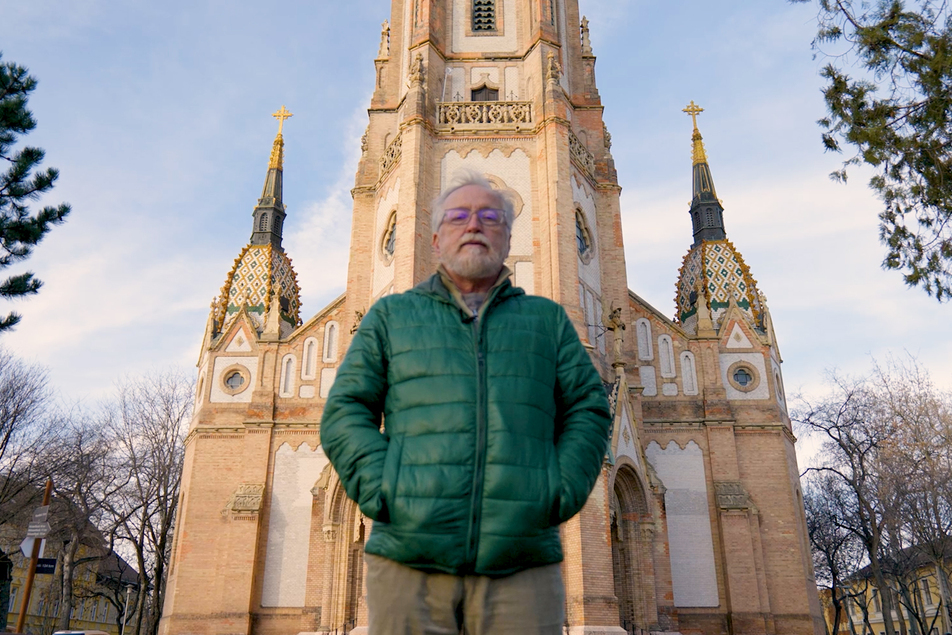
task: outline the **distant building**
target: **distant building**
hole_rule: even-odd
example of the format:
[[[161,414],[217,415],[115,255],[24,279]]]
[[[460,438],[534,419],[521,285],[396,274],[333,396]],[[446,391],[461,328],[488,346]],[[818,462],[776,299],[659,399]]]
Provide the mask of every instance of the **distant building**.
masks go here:
[[[912,635],[942,635],[952,631],[952,620],[942,606],[948,606],[948,601],[943,602],[943,586],[949,595],[949,572],[952,568],[952,551],[947,547],[941,566],[935,562],[935,558],[919,547],[914,546],[904,549],[890,566],[890,571],[887,576],[893,599],[892,619],[897,633]],[[847,592],[851,597],[845,601],[846,608],[841,614],[838,633],[842,635],[886,635],[883,607],[882,593],[866,566],[848,579]],[[820,589],[828,631],[832,634],[834,615],[829,589]]]
[[[819,635],[825,630],[811,565],[792,431],[783,388],[781,358],[767,303],[739,252],[729,240],[698,126],[693,128],[692,238],[680,272],[643,269],[638,275],[670,277],[676,301],[674,316],[654,308],[628,288],[617,177],[598,90],[587,21],[579,15],[577,0],[394,0],[375,55],[376,79],[354,189],[352,225],[347,292],[311,316],[302,315],[297,277],[281,242],[286,213],[283,203],[283,132],[275,139],[261,197],[253,212],[250,242],[238,254],[212,307],[199,355],[196,406],[187,445],[181,498],[161,631],[165,635],[341,633],[365,631],[363,544],[371,526],[344,493],[320,446],[319,421],[335,373],[364,312],[381,296],[407,290],[434,272],[430,202],[460,167],[480,171],[517,201],[509,264],[515,285],[563,304],[601,374],[613,408],[614,426],[602,476],[582,513],[562,526],[569,634],[675,632],[711,635]],[[681,211],[670,222],[687,226]]]
[[[70,628],[76,630],[100,630],[118,635],[122,616],[108,597],[125,597],[125,589],[130,586],[137,587],[138,577],[136,571],[114,552],[103,558],[79,564],[75,570],[73,606]],[[54,574],[36,574],[24,628],[26,633],[33,635],[47,635],[54,630],[56,616],[60,603],[58,583],[58,575]],[[17,622],[21,608],[23,588],[30,559],[24,557],[14,546],[17,540],[22,540],[22,534],[13,535],[6,527],[0,534],[12,565],[12,573],[7,616],[7,628],[12,630]],[[56,566],[60,567],[59,550],[54,542],[49,540],[43,557],[57,560]],[[77,558],[82,559],[91,554],[91,549],[82,545]],[[135,590],[130,597],[135,598]]]

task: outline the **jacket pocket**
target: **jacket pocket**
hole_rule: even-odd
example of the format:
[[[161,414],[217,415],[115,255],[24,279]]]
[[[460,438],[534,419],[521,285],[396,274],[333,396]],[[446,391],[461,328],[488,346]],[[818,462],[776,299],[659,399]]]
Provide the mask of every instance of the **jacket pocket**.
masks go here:
[[[549,526],[556,526],[561,523],[560,514],[561,490],[562,486],[561,479],[561,472],[558,459],[558,454],[554,444],[548,451],[547,472],[548,494],[548,520]]]
[[[388,522],[393,522],[394,507],[397,493],[397,484],[402,457],[402,437],[390,437],[384,464],[380,489],[382,508],[386,510]]]

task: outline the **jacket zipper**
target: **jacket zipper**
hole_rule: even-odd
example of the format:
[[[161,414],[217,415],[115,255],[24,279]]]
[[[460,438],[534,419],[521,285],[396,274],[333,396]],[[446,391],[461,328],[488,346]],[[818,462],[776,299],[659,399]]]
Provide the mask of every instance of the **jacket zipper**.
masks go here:
[[[479,543],[479,527],[481,516],[481,507],[488,431],[487,426],[487,402],[486,357],[484,347],[484,323],[489,312],[495,293],[488,299],[482,316],[477,316],[473,321],[473,329],[475,352],[477,367],[476,440],[473,483],[469,527],[467,540],[466,563],[474,567]]]

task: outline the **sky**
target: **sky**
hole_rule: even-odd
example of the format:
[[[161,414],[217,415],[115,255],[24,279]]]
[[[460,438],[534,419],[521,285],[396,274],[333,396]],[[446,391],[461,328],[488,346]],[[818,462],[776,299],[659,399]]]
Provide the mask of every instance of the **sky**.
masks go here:
[[[0,48],[4,60],[25,65],[40,83],[28,102],[39,125],[23,142],[46,149],[46,165],[61,170],[56,187],[39,204],[71,203],[68,223],[53,229],[29,260],[6,271],[32,270],[45,284],[37,297],[0,306],[24,316],[14,332],[0,335],[0,345],[49,368],[51,384],[68,400],[96,400],[110,393],[117,380],[171,367],[194,369],[211,302],[251,232],[251,212],[260,194],[277,123],[270,115],[284,105],[295,114],[285,125],[284,197],[288,210],[283,243],[298,273],[305,320],[344,291],[351,215],[351,194],[372,89],[381,22],[390,16],[387,0],[253,2],[248,0],[0,0]],[[879,203],[865,186],[870,174],[854,169],[846,186],[827,178],[845,157],[823,152],[816,120],[825,115],[818,72],[825,61],[811,50],[817,8],[778,0],[579,0],[581,13],[589,18],[596,73],[618,175],[629,286],[669,317],[674,315],[675,284],[681,261],[691,243],[691,119],[681,111],[692,100],[706,110],[698,118],[730,239],[746,260],[770,308],[781,351],[787,395],[822,396],[829,371],[859,375],[887,356],[915,355],[940,387],[952,388],[952,345],[947,328],[952,307],[905,286],[899,273],[882,271],[877,222]]]

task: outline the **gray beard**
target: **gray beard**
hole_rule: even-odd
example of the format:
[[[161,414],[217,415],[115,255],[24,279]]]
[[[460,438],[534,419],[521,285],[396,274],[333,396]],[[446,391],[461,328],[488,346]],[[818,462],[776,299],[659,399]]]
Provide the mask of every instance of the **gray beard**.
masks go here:
[[[483,254],[457,254],[445,257],[442,263],[447,270],[462,278],[469,280],[485,279],[497,274],[501,271],[506,255],[493,251]]]

